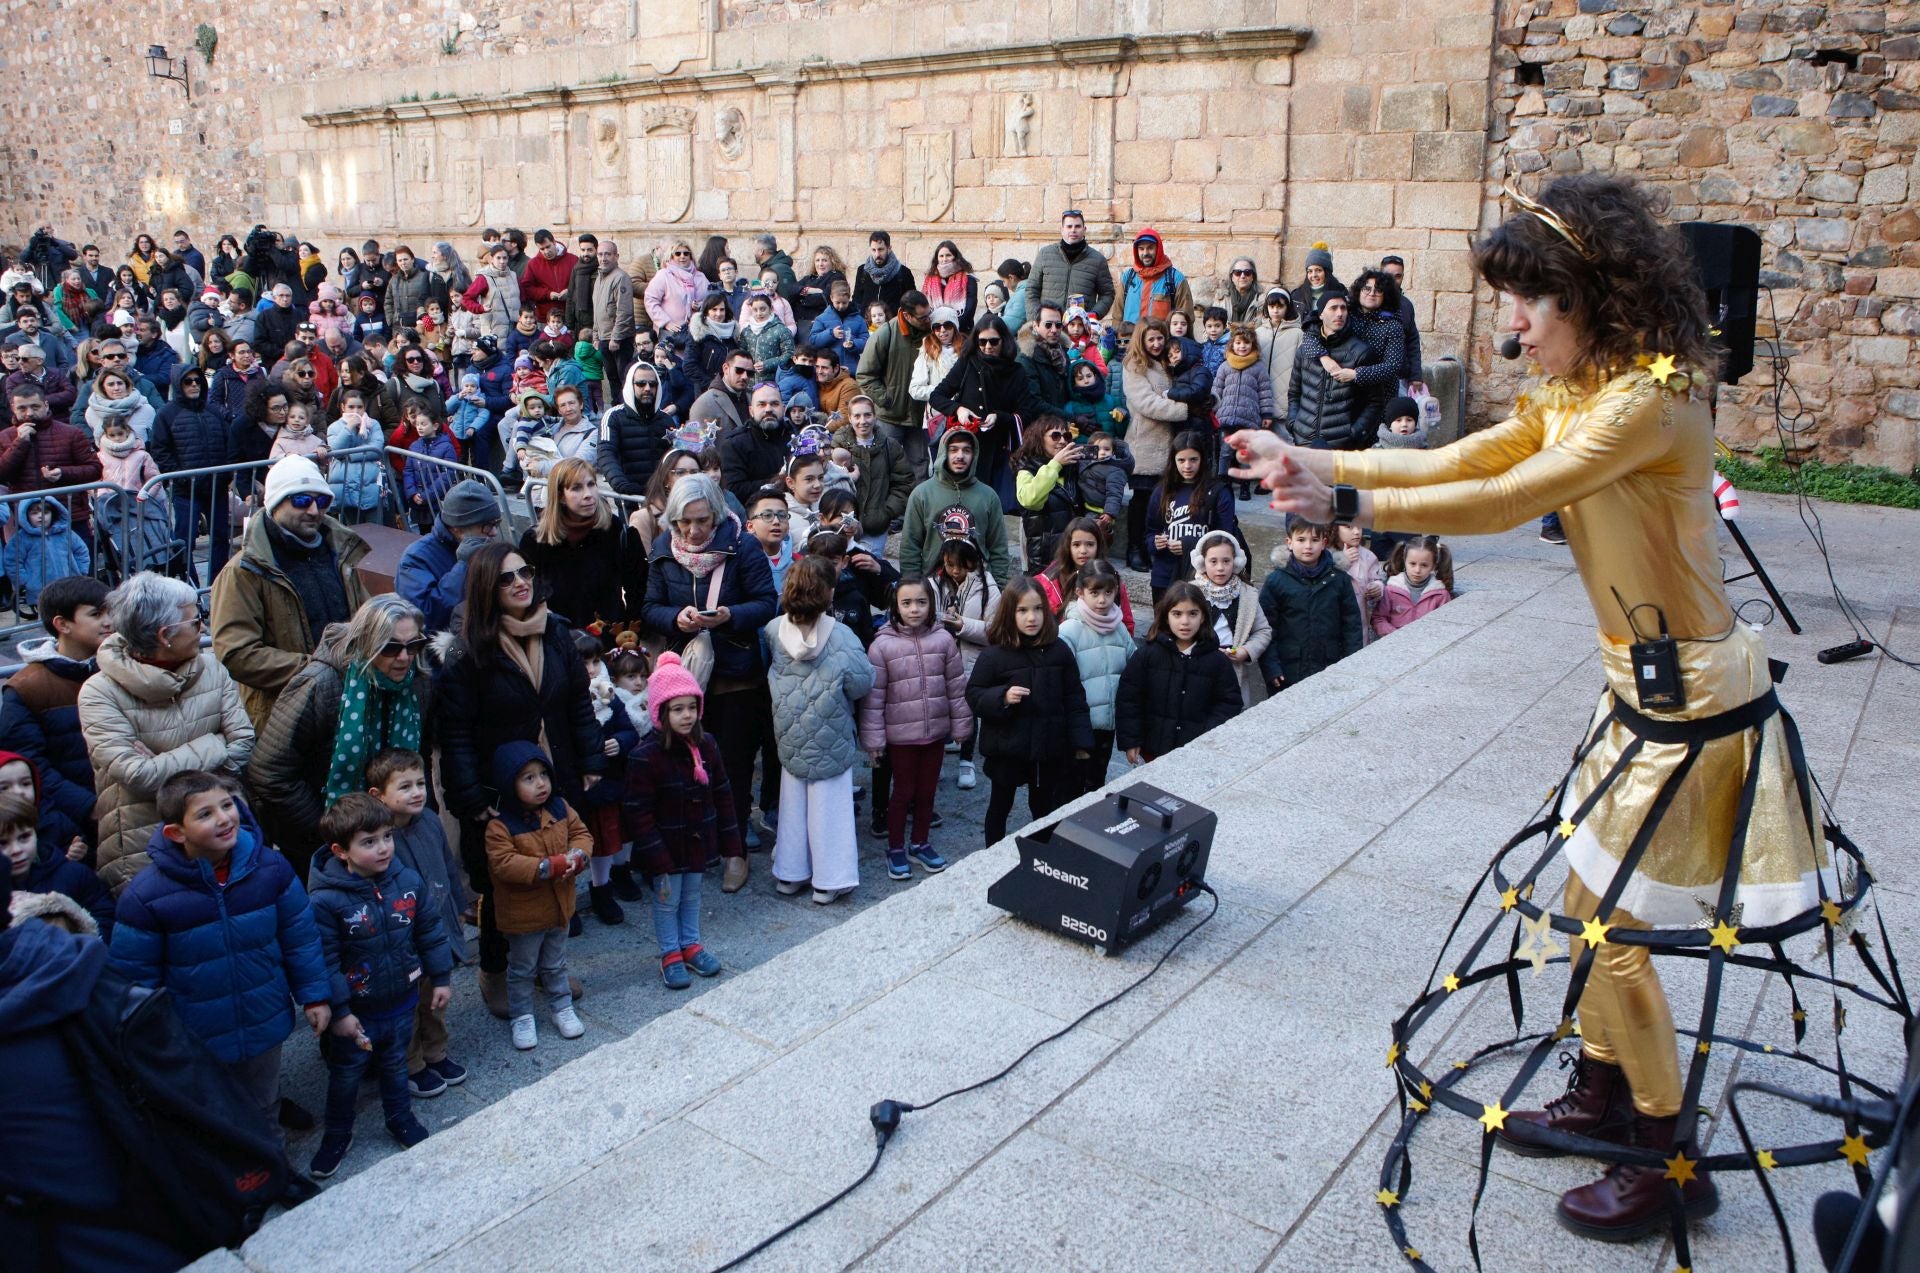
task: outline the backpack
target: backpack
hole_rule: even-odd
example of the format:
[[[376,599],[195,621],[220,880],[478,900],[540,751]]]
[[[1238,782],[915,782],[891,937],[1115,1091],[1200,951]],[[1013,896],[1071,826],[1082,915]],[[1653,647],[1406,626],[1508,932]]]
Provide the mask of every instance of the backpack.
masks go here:
[[[110,967],[103,969],[87,1007],[61,1024],[62,1042],[90,1094],[102,1131],[122,1151],[128,1171],[124,1224],[200,1251],[236,1245],[257,1229],[270,1204],[297,1200],[289,1194],[296,1180],[277,1137],[253,1099],[227,1069],[181,1022],[166,990],[139,987]]]

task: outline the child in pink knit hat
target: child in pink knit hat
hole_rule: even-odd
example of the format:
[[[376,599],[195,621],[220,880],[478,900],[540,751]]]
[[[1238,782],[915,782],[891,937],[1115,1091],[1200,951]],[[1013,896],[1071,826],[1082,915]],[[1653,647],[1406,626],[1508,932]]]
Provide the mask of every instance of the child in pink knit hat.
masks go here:
[[[700,944],[699,922],[703,871],[715,853],[727,859],[723,890],[732,893],[746,881],[746,858],[733,796],[716,740],[702,728],[704,694],[698,682],[673,652],[662,653],[647,684],[649,713],[655,727],[628,759],[625,778],[624,822],[637,858],[652,877],[652,905],[664,983],[673,990],[691,986],[690,972],[711,978],[722,970],[722,963]]]

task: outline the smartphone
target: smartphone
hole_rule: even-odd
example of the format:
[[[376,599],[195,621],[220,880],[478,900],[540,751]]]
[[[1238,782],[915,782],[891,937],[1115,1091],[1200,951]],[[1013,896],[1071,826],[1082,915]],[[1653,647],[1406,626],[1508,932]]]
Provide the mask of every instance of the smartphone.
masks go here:
[[[718,609],[710,610],[703,609],[696,612],[698,617],[705,619],[716,618],[719,614]]]

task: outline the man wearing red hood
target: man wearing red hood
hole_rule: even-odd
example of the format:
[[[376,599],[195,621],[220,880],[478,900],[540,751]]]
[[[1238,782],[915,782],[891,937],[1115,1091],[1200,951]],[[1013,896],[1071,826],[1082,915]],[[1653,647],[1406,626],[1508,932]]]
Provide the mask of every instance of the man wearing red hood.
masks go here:
[[[1151,227],[1145,227],[1136,237],[1133,244],[1134,265],[1122,272],[1122,322],[1131,325],[1149,318],[1165,318],[1176,309],[1192,312],[1193,304],[1187,277],[1168,260],[1159,234]]]

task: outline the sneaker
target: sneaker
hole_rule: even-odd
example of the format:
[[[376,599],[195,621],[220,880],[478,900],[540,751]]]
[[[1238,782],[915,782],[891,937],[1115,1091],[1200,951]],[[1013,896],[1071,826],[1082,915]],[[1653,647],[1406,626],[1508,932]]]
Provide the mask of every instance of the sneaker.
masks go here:
[[[391,1136],[404,1148],[412,1148],[429,1137],[429,1131],[410,1113],[402,1120],[389,1121],[386,1126]]]
[[[684,990],[691,986],[691,978],[682,953],[675,951],[663,956],[661,963],[663,982],[671,990]]]
[[[352,1132],[338,1135],[327,1133],[309,1165],[309,1174],[318,1179],[328,1179],[338,1171],[353,1141]]]
[[[777,825],[778,813],[777,808],[770,810],[757,810],[751,820],[752,828],[766,841],[771,843],[777,836]]]
[[[750,821],[743,832],[743,843],[745,848],[750,851],[759,850],[762,846],[762,839],[754,825]]]
[[[910,879],[911,875],[910,861],[905,848],[889,848],[887,852],[888,870],[890,878],[897,881]]]
[[[1557,527],[1542,527],[1539,536],[1539,540],[1544,543],[1555,545],[1565,545],[1567,541],[1564,531]]]
[[[537,1046],[537,1029],[534,1016],[530,1014],[513,1018],[511,1024],[513,1046],[519,1050],[531,1050]]]
[[[930,874],[944,871],[948,864],[944,857],[935,851],[930,844],[921,844],[910,847],[909,856]]]
[[[706,978],[718,975],[722,970],[721,961],[701,946],[695,945],[684,948],[681,953],[686,967],[696,974]]]
[[[929,830],[940,829],[943,825],[944,821],[940,813],[935,809],[931,814],[929,821]]]
[[[409,1075],[408,1081],[410,1096],[419,1099],[430,1099],[444,1094],[448,1086],[443,1076],[431,1065],[427,1065],[418,1072]]]
[[[824,890],[815,888],[812,892],[811,900],[814,904],[824,906],[833,903],[850,890]]]
[[[961,749],[961,745],[957,740],[949,739],[944,746],[945,753],[950,754],[958,754]]]
[[[806,887],[806,881],[789,881],[775,879],[775,889],[778,894],[788,896],[796,895]]]
[[[467,1080],[467,1069],[449,1057],[437,1062],[429,1063],[429,1068],[435,1071],[448,1086],[458,1086]]]
[[[960,790],[974,790],[977,780],[974,762],[964,760],[959,763],[957,785]]]
[[[553,1013],[553,1021],[558,1032],[563,1039],[577,1039],[585,1033],[584,1024],[580,1021],[572,1004],[568,1002]]]

